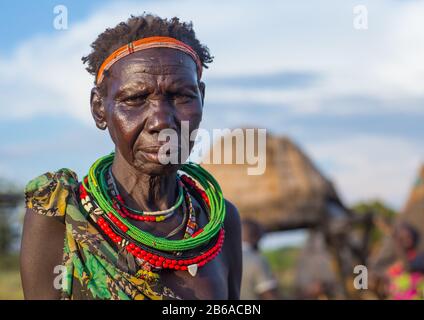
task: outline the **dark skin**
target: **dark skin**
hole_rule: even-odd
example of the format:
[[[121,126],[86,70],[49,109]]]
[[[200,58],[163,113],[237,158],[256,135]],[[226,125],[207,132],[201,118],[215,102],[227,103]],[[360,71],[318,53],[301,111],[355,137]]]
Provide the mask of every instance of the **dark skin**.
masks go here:
[[[180,164],[161,164],[157,158],[158,148],[165,143],[158,140],[159,132],[164,129],[172,129],[181,134],[180,121],[189,121],[189,129],[190,133],[199,127],[202,116],[205,87],[204,83],[198,80],[196,66],[193,60],[187,55],[177,50],[164,48],[156,48],[137,52],[118,61],[111,67],[109,76],[105,78],[106,89],[101,92],[95,87],[91,92],[91,111],[97,127],[103,130],[107,129],[115,145],[115,157],[112,167],[112,171],[123,199],[129,206],[141,210],[163,210],[173,205],[177,198],[176,171],[180,168]],[[224,223],[226,236],[222,252],[214,260],[198,270],[197,276],[193,277],[186,271],[161,271],[161,282],[183,299],[238,299],[241,280],[241,238],[240,221],[238,211],[230,202],[226,201],[227,215]],[[25,218],[21,254],[21,274],[25,299],[59,299],[60,291],[53,288],[53,279],[58,275],[53,273],[54,267],[61,264],[65,227],[53,219],[42,216],[28,209]],[[166,235],[183,221],[181,213],[161,223],[145,222],[133,222],[140,228],[158,236]],[[199,217],[199,225],[204,226],[207,222],[207,214],[200,204],[194,198],[193,205]],[[181,239],[184,229],[170,239]],[[189,145],[189,151],[194,146],[192,141]]]

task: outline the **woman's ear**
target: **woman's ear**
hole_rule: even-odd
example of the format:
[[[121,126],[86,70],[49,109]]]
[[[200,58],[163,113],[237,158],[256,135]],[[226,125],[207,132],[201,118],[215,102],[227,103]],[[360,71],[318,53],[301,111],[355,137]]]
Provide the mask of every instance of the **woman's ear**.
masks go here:
[[[94,119],[97,127],[102,130],[105,130],[107,127],[106,115],[105,110],[103,103],[102,98],[99,91],[97,87],[94,87],[91,91],[90,103],[91,105],[91,112]]]
[[[199,83],[199,89],[201,94],[202,106],[204,105],[205,89],[205,83],[201,81]]]

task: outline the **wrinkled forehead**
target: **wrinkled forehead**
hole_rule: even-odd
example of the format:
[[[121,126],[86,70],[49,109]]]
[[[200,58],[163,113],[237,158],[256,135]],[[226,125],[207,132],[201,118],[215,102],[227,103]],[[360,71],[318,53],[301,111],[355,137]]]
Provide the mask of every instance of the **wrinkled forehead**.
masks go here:
[[[115,82],[114,84],[119,85],[126,82],[148,77],[151,78],[167,76],[168,77],[184,77],[192,80],[197,81],[197,73],[196,64],[190,56],[179,50],[168,48],[152,48],[150,49],[142,50],[129,55],[116,62],[110,69],[109,81]]]

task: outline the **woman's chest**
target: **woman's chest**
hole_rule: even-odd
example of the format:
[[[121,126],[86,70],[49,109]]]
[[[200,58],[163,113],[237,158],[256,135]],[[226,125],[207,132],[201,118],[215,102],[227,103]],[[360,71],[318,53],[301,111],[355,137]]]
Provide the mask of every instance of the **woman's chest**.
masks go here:
[[[228,269],[220,254],[218,257],[198,270],[195,276],[190,275],[187,271],[183,271],[169,272],[165,271],[160,273],[160,280],[164,286],[169,288],[171,290],[179,297],[183,299],[216,300],[228,299]]]

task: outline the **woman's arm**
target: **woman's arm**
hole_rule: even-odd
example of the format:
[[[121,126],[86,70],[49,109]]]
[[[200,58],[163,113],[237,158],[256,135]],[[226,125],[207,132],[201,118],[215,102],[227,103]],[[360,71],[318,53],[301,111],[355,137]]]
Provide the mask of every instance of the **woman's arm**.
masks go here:
[[[240,217],[237,208],[230,202],[226,200],[226,204],[227,214],[224,223],[225,231],[225,235],[227,243],[226,252],[227,258],[229,262],[229,274],[228,278],[229,300],[236,300],[240,299],[240,292],[242,272],[242,261],[241,238],[241,228]]]
[[[24,221],[21,248],[20,261],[21,277],[24,294],[25,299],[60,299],[60,288],[54,288],[54,279],[59,276],[58,270],[54,268],[62,263],[65,229],[65,225],[54,219],[38,214],[31,209],[27,209]]]

